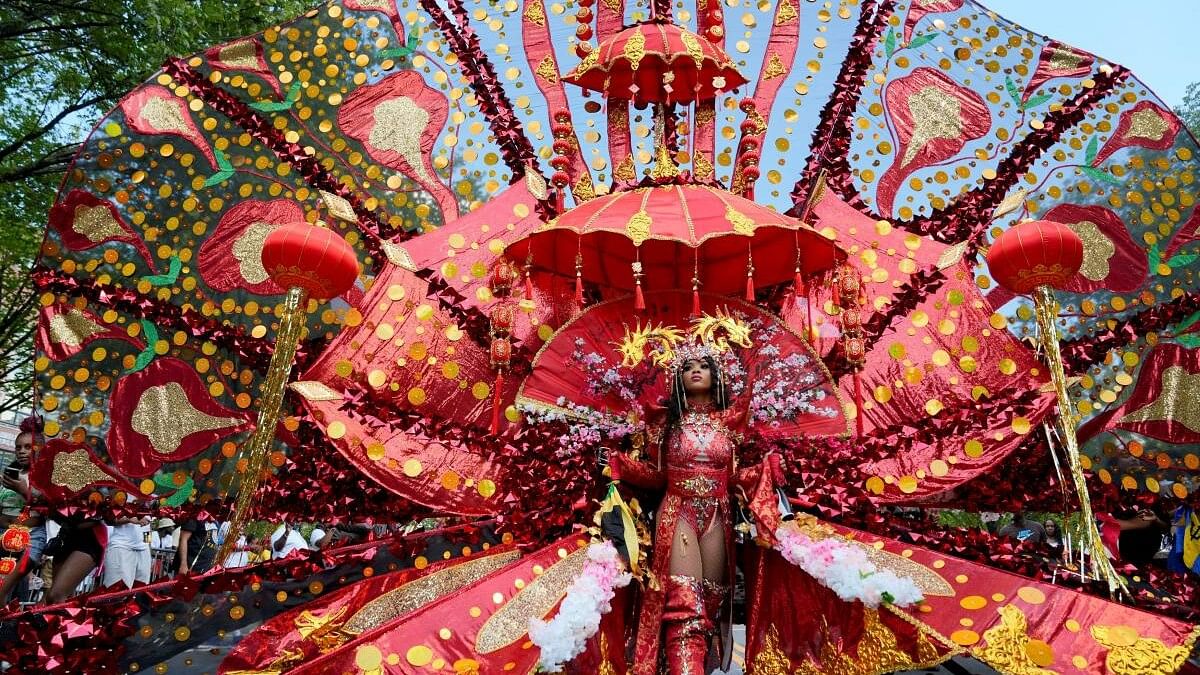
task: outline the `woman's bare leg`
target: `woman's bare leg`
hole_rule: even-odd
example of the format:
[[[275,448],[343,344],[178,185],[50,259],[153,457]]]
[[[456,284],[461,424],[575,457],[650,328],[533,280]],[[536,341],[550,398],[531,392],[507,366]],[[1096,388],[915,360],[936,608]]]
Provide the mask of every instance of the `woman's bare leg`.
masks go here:
[[[91,556],[81,551],[72,551],[68,557],[60,563],[55,564],[54,569],[53,583],[47,595],[47,604],[53,604],[63,602],[71,597],[75,589],[92,570],[97,565]]]

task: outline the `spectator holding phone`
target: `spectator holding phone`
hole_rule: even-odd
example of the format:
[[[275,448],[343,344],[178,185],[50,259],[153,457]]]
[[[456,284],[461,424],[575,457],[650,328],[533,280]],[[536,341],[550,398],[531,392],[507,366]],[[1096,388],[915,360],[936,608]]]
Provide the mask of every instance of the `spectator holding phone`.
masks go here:
[[[29,417],[21,421],[14,448],[15,458],[4,470],[0,477],[0,530],[12,527],[23,527],[29,529],[29,546],[17,567],[0,581],[0,603],[6,602],[15,587],[24,580],[29,571],[40,565],[47,542],[47,534],[44,515],[28,509],[38,496],[30,486],[28,476],[35,448],[41,442],[41,423],[38,417]]]

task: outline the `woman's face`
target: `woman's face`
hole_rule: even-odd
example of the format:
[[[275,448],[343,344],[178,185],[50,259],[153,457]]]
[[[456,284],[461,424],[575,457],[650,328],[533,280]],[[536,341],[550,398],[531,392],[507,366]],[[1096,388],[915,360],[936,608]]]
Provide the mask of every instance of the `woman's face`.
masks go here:
[[[28,432],[23,432],[16,437],[15,444],[15,454],[18,462],[24,465],[28,465],[33,451],[33,435]]]
[[[1049,535],[1056,536],[1058,535],[1058,527],[1056,521],[1046,521],[1044,524],[1044,528]]]
[[[699,359],[692,359],[685,362],[682,369],[682,374],[684,387],[686,394],[702,394],[710,392],[712,387],[712,374],[707,362]]]

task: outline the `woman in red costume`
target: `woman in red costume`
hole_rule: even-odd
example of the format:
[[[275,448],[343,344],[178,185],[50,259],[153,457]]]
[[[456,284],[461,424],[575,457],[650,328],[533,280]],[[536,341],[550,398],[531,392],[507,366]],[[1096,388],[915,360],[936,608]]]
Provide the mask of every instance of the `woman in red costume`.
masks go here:
[[[643,591],[632,671],[633,675],[658,675],[664,662],[668,675],[700,675],[727,665],[731,654],[729,635],[730,584],[734,573],[733,507],[731,501],[731,487],[745,494],[764,494],[755,488],[761,475],[760,465],[738,470],[737,451],[745,414],[730,407],[729,391],[709,345],[690,345],[677,351],[670,377],[671,387],[664,420],[649,424],[649,457],[643,460],[616,453],[612,462],[612,478],[635,486],[665,493],[657,512],[649,581]],[[778,524],[778,508],[766,499],[747,499],[761,530]],[[772,478],[779,474],[778,455],[768,457]]]

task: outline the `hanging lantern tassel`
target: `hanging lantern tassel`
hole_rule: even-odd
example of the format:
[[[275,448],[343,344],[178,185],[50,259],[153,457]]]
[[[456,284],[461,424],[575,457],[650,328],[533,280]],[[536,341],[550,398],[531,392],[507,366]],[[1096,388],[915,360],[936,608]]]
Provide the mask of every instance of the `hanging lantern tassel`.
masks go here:
[[[855,370],[853,375],[856,412],[856,438],[861,439],[864,433],[863,395],[862,397],[860,370]]]
[[[531,275],[531,265],[527,264],[525,268],[525,295],[526,299],[532,302],[534,298],[534,290]]]
[[[582,275],[582,259],[581,254],[577,253],[576,262],[575,289],[575,304],[582,307],[584,301]]]
[[[638,261],[631,264],[635,280],[635,288],[634,309],[640,312],[646,309],[641,280],[642,278],[642,264]]]
[[[693,278],[692,293],[692,315],[698,318],[701,314],[701,306],[699,290],[699,281],[697,278]]]
[[[810,286],[806,290],[807,322],[808,336],[810,340],[815,340],[817,336],[813,318],[813,306],[815,302],[813,290]]]
[[[503,370],[498,370],[496,376],[493,388],[491,425],[491,433],[493,436],[499,433],[500,427],[500,418],[501,396],[504,380],[504,375]]]
[[[747,264],[747,275],[745,301],[753,303],[755,300],[754,267],[752,257],[749,257]]]

